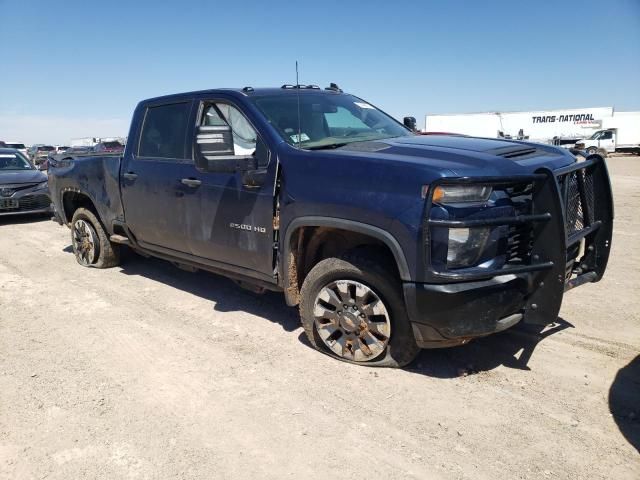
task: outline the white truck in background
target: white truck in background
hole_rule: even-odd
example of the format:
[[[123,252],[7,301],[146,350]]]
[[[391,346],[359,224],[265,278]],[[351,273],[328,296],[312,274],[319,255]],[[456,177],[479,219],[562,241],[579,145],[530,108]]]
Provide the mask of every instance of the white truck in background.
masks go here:
[[[616,152],[640,154],[640,112],[615,112],[614,116],[603,121],[603,129],[599,130],[594,133],[589,138],[577,140],[575,146],[580,149],[585,150],[589,153],[600,153],[604,154]]]

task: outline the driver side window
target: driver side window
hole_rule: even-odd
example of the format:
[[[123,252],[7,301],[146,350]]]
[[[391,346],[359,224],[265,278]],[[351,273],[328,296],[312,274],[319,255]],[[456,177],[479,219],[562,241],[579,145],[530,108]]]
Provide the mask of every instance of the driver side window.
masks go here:
[[[232,131],[235,155],[252,155],[256,152],[257,136],[257,132],[242,113],[235,107],[227,103],[219,102],[207,104],[204,109],[201,126],[229,126]]]

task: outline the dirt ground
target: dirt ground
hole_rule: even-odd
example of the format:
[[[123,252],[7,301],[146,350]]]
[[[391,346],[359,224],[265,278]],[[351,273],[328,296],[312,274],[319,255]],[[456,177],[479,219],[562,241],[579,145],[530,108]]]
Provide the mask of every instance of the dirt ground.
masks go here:
[[[122,267],[104,271],[80,268],[71,252],[69,230],[46,220],[0,219],[0,479],[232,478],[449,479],[640,478],[640,255],[640,156],[608,158],[615,192],[616,220],[612,254],[605,280],[568,292],[557,324],[538,335],[518,328],[453,349],[423,352],[412,367],[402,370],[362,368],[339,362],[312,350],[305,340],[294,309],[286,307],[281,294],[258,296],[240,289],[227,279],[204,273],[190,274],[163,262],[130,255]]]

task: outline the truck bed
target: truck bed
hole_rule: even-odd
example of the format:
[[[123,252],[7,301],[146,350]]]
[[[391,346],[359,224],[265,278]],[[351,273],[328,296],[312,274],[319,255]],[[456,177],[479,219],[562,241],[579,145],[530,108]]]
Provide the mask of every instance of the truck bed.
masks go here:
[[[66,198],[76,192],[82,192],[90,197],[107,229],[115,218],[122,218],[124,214],[121,200],[119,179],[122,154],[103,154],[101,155],[78,155],[51,162],[48,173],[50,191],[62,196],[60,203],[64,207]],[[56,214],[63,223],[68,223],[71,219],[63,212],[56,212]]]

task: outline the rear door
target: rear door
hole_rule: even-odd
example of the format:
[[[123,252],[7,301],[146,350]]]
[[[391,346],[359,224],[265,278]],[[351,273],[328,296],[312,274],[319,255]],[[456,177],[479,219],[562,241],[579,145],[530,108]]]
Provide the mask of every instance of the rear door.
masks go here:
[[[127,151],[121,171],[121,188],[126,221],[127,225],[141,246],[156,250],[168,249],[179,252],[189,253],[187,234],[187,202],[192,196],[197,195],[197,188],[186,183],[196,174],[191,152],[191,142],[187,140],[193,133],[192,111],[193,100],[146,106],[137,145]]]

